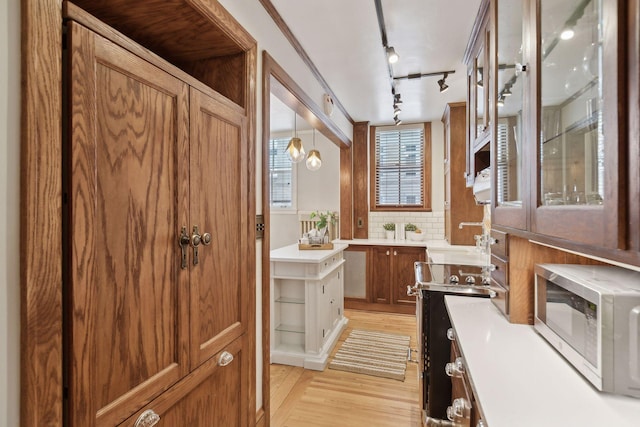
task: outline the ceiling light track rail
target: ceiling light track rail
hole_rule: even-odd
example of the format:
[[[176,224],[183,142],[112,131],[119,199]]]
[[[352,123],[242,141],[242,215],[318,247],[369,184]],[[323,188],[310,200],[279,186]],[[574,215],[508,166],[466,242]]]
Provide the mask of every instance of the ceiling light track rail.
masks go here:
[[[409,80],[413,79],[417,79],[425,77],[440,76],[446,74],[451,74],[455,73],[455,70],[450,70],[448,71],[443,71],[428,73],[418,73],[410,74],[405,76],[393,77],[394,80],[400,80],[409,79]]]

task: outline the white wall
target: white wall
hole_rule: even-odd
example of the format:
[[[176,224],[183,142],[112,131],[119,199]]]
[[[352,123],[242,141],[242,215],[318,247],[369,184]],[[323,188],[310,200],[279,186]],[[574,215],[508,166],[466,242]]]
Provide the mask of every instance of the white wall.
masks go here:
[[[324,90],[264,9],[258,0],[219,0],[220,4],[228,10],[235,18],[258,42],[257,99],[256,142],[256,177],[261,177],[262,171],[262,145],[261,141],[262,123],[262,109],[260,100],[262,99],[262,51],[266,50],[284,69],[302,89],[318,106],[322,105]],[[261,280],[261,260],[262,242],[257,240],[256,255],[257,274],[256,283],[256,316],[257,322],[256,326],[257,378],[257,404],[258,408],[262,406],[262,344],[261,339],[262,335]],[[351,139],[353,134],[353,128],[350,122],[336,108],[331,118],[342,131]],[[256,199],[257,213],[262,213],[262,191],[260,179],[256,183]]]
[[[299,227],[298,212],[325,211],[339,211],[340,205],[340,148],[317,131],[315,137],[315,144],[321,155],[322,165],[318,171],[311,171],[306,168],[304,162],[297,164],[294,174],[296,197],[296,207],[292,210],[284,210],[280,211],[272,209],[270,213],[270,248],[275,249],[295,243],[299,238]],[[313,147],[313,135],[311,131],[299,131],[298,135],[302,140],[307,154]]]
[[[20,0],[0,0],[0,237],[0,426],[19,426],[20,389],[19,382],[20,365],[19,361],[20,351],[19,247],[19,171],[20,157],[19,153],[20,123]]]

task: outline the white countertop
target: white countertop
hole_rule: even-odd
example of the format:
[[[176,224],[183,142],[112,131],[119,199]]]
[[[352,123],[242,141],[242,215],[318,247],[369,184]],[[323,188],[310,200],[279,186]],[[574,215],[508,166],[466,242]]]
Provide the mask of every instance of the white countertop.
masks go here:
[[[320,263],[331,257],[337,253],[344,251],[348,246],[347,244],[334,242],[334,248],[330,250],[299,250],[297,243],[270,251],[270,261],[287,262],[314,263]]]
[[[586,427],[598,426],[635,427],[640,426],[640,399],[599,392],[585,379],[530,326],[511,324],[488,299],[453,296],[446,296],[445,300],[460,349],[465,360],[470,379],[489,427],[571,427],[575,426]]]

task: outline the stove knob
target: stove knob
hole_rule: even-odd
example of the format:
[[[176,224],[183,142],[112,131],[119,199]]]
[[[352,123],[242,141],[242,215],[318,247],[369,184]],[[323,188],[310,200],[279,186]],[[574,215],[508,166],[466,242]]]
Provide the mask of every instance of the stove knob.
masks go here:
[[[462,374],[465,372],[465,369],[463,361],[461,357],[457,357],[455,360],[455,367],[456,371]]]
[[[486,424],[485,423],[481,418],[476,425],[476,427],[486,427]]]
[[[451,275],[449,280],[451,284],[458,284],[459,282],[459,277],[456,275]]]
[[[467,276],[465,280],[466,284],[469,285],[475,285],[476,282],[474,277],[472,276]]]
[[[454,341],[455,340],[455,336],[454,333],[453,328],[448,328],[447,333],[446,332],[447,337],[450,341]]]

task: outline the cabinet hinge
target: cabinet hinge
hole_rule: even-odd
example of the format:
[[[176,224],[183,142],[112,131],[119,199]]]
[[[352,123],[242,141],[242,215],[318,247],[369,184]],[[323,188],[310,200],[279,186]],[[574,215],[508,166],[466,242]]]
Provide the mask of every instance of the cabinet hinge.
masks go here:
[[[256,216],[256,239],[260,239],[264,238],[265,229],[264,216],[265,215],[260,214]]]

